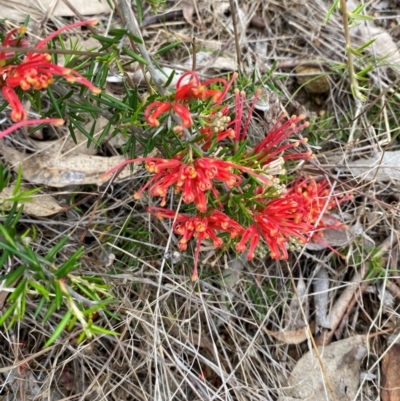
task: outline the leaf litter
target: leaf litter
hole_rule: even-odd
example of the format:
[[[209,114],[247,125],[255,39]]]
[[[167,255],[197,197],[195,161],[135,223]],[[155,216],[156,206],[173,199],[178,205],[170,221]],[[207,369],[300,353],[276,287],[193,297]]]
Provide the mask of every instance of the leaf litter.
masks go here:
[[[48,220],[40,220],[37,210],[32,215],[44,241],[37,246],[44,248],[58,235],[75,235],[88,227],[93,244],[88,240],[82,272],[109,278],[121,303],[114,312],[122,310],[128,317],[120,323],[128,330],[126,343],[111,339],[95,339],[80,348],[67,340],[40,356],[34,341],[27,344],[27,352],[36,356],[34,374],[24,377],[38,381],[43,388],[56,388],[66,371],[72,376],[73,388],[63,392],[62,397],[76,396],[92,389],[85,399],[214,399],[251,400],[331,399],[328,381],[338,399],[357,399],[361,390],[365,399],[378,399],[380,388],[359,381],[361,358],[370,340],[356,334],[382,330],[398,323],[398,298],[387,308],[381,307],[386,298],[369,289],[374,285],[369,277],[396,285],[397,274],[371,267],[372,251],[364,249],[360,236],[374,240],[368,245],[382,250],[381,264],[390,258],[397,234],[398,168],[396,143],[381,151],[382,137],[388,145],[397,116],[390,89],[397,76],[397,49],[393,46],[398,15],[394,2],[372,2],[377,21],[357,24],[351,33],[355,45],[376,37],[374,46],[366,49],[366,54],[381,57],[392,54],[387,67],[373,69],[368,75],[376,93],[371,92],[363,113],[358,113],[350,93],[348,77],[337,65],[344,62],[344,43],[340,13],[335,12],[326,24],[322,21],[332,3],[293,1],[279,2],[241,2],[237,15],[241,66],[248,75],[270,73],[262,82],[267,87],[273,84],[279,95],[261,107],[274,111],[266,123],[273,122],[278,111],[304,109],[313,121],[317,144],[309,138],[321,170],[305,164],[305,174],[331,174],[357,190],[355,202],[346,211],[349,230],[325,232],[325,244],[349,250],[344,260],[332,255],[325,245],[304,248],[307,257],[285,264],[260,257],[254,262],[236,261],[234,254],[225,259],[211,251],[217,263],[204,265],[216,276],[203,281],[196,291],[185,279],[185,257],[171,260],[160,274],[160,262],[164,256],[163,247],[166,241],[155,223],[144,222],[153,231],[149,253],[136,247],[129,261],[118,255],[115,262],[124,273],[112,274],[101,258],[110,251],[107,242],[118,242],[122,227],[144,219],[136,209],[143,201],[132,204],[133,183],[125,179],[135,173],[127,168],[117,179],[111,199],[93,213],[92,225],[86,223],[94,205],[88,201],[81,211],[71,210],[66,221],[63,213],[52,215],[53,227]],[[161,19],[142,28],[147,45],[154,53],[166,43],[179,39],[184,44],[171,54],[160,57],[168,76],[175,68],[181,72],[191,68],[193,59],[192,38],[196,37],[196,61],[203,74],[223,74],[237,69],[234,27],[229,2],[200,1],[177,4],[168,1],[169,8],[179,7],[184,13],[165,22]],[[26,185],[65,188],[73,194],[85,185],[101,185],[103,173],[123,159],[119,152],[107,157],[92,144],[88,147],[83,136],[76,132],[78,147],[67,135],[52,143],[31,140],[25,151],[18,142],[9,143],[1,149],[3,159],[15,169],[22,164]],[[313,66],[311,78],[321,75],[324,91],[302,88],[296,68],[301,65]],[[33,20],[44,18],[46,12],[62,21],[53,8],[41,1],[32,8]],[[43,334],[34,323],[24,321],[17,341],[8,340],[9,345],[25,338],[23,329],[37,337]],[[2,366],[9,366],[15,355],[13,347],[2,344],[2,353],[7,359]],[[309,344],[313,334],[317,343],[325,346],[318,348],[327,377],[323,373],[315,350]],[[383,334],[374,344],[382,355],[390,347]],[[336,123],[322,130],[318,128],[330,113]],[[32,386],[32,391],[40,400],[49,395]],[[302,280],[309,283],[319,281],[312,294]],[[153,307],[160,300],[163,323]],[[153,18],[151,8],[144,8],[144,20]],[[355,132],[356,142],[346,143],[346,135]],[[116,214],[102,215],[104,208],[116,208]],[[96,17],[103,18],[111,11],[104,8]],[[256,16],[262,29],[253,27],[251,22]],[[392,375],[389,365],[381,366],[387,376]],[[113,14],[113,22],[119,27],[125,25]],[[114,145],[118,150],[125,140],[120,137]],[[10,387],[11,392],[18,394],[23,387]],[[289,272],[293,272],[295,285],[288,281]],[[300,310],[309,308],[305,321]],[[143,74],[139,78],[133,82],[144,84]],[[107,6],[107,1],[96,1],[96,5]],[[318,265],[327,267],[315,275]],[[104,363],[110,355],[115,355],[115,360]],[[345,168],[339,167],[336,160],[344,161]],[[390,378],[388,389],[397,385]],[[101,378],[92,373],[101,369]],[[121,244],[135,239],[128,236]],[[385,246],[385,238],[393,239]],[[90,132],[91,120],[85,129]],[[395,17],[387,18],[389,10]],[[367,61],[362,58],[359,68]],[[24,218],[30,217],[26,208]]]

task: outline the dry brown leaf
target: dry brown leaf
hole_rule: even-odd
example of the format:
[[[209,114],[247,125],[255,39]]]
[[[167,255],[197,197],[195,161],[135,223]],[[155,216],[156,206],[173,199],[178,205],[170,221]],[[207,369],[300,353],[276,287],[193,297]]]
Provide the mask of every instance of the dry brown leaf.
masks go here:
[[[383,358],[382,361],[382,382],[381,401],[400,401],[400,377],[399,373],[400,369],[400,344],[394,343],[390,348]]]
[[[353,176],[364,180],[369,181],[374,179],[384,181],[400,180],[400,151],[388,151],[383,153],[379,152],[368,159],[362,159],[348,164],[347,166]]]
[[[175,70],[167,67],[163,67],[163,73],[157,69],[155,73],[156,79],[160,84],[164,85],[168,81],[170,76],[174,71],[174,75],[168,86],[170,88],[174,88],[176,85],[180,77],[184,72],[177,67]],[[145,84],[145,80],[144,78],[143,71],[139,68],[139,64],[135,64],[132,68],[134,72],[127,72],[127,74],[131,80],[135,83],[140,84]],[[107,78],[107,82],[116,83],[123,82],[125,78],[120,75],[109,75]],[[148,72],[146,72],[146,79],[149,80],[152,78]]]
[[[51,15],[54,16],[75,16],[75,14],[62,0],[58,1],[56,6],[53,11],[52,8],[55,0],[20,0],[12,1],[0,0],[0,18],[6,18],[13,21],[17,21],[21,22],[25,20],[27,15],[30,14],[32,19],[40,19],[47,13],[52,10]],[[73,0],[73,6],[79,11],[81,15],[97,15],[103,13],[110,13],[111,9],[106,0]]]
[[[198,51],[196,54],[196,66],[201,69],[209,66],[209,69],[221,71],[221,70],[226,71],[237,71],[237,62],[234,57],[230,57],[222,56],[216,57],[212,52],[204,51]],[[192,60],[188,59],[185,63],[186,66],[189,67],[191,66]]]
[[[53,152],[43,152],[32,155],[27,155],[9,147],[1,146],[0,151],[6,161],[16,170],[21,164],[23,172],[23,178],[32,183],[56,187],[63,187],[73,185],[93,184],[100,185],[104,182],[104,174],[113,167],[126,160],[125,156],[102,157],[82,154],[72,155],[62,155],[57,157]],[[117,181],[132,175],[132,171],[128,165],[118,176]]]
[[[299,344],[307,340],[309,327],[307,326],[299,329],[286,331],[274,331],[263,328],[263,331],[267,334],[286,344],[293,344],[291,345]]]
[[[287,319],[285,319],[286,323],[285,331],[292,331],[297,329],[302,328],[307,325],[307,321],[304,320],[304,314],[308,321],[309,311],[309,306],[307,292],[307,288],[304,279],[300,277],[297,283],[296,294],[292,298],[290,302]]]
[[[330,329],[331,325],[328,316],[328,305],[329,299],[328,295],[329,291],[329,278],[327,270],[325,267],[321,266],[315,275],[313,281],[315,315],[316,333],[320,333],[321,328],[325,328]]]
[[[75,129],[76,144],[70,135],[53,141],[39,141],[29,138],[34,147],[39,150],[53,153],[56,157],[78,155],[76,154],[96,155],[98,152],[95,142],[92,141],[88,147],[88,138],[79,131]],[[93,139],[96,140],[100,137],[105,127],[110,121],[100,115],[95,122],[96,124],[93,135]],[[116,136],[109,139],[109,142],[116,147],[120,147],[126,141],[121,134],[117,134]],[[82,126],[87,132],[91,132],[94,122],[92,119]],[[106,138],[109,138],[109,134]]]
[[[351,31],[352,39],[354,43],[354,48],[366,43],[372,39],[375,39],[374,43],[366,48],[366,51],[368,51],[378,59],[384,59],[390,63],[396,65],[400,64],[400,52],[399,52],[396,44],[389,33],[381,27],[375,25],[374,21],[365,21],[364,23],[353,27]]]
[[[319,250],[326,249],[328,246],[336,248],[346,246],[350,244],[354,239],[355,237],[363,234],[363,228],[361,224],[355,224],[346,230],[342,229],[327,229],[323,231],[323,242],[310,242],[305,245],[308,250]]]
[[[327,384],[327,379],[330,381],[337,400],[354,400],[356,396],[360,381],[360,377],[359,373],[361,361],[367,351],[366,336],[355,336],[344,340],[333,343],[325,347],[318,347],[318,351],[321,356],[324,368],[327,378],[324,375],[317,357],[315,350],[310,351],[299,360],[288,380],[288,387],[283,390],[285,397],[281,396],[278,401],[301,400],[314,401],[329,400],[333,400]]]
[[[30,216],[39,217],[44,217],[52,215],[61,211],[63,208],[57,201],[54,197],[46,194],[33,194],[30,201],[23,202],[24,206],[24,213]],[[3,189],[0,195],[0,210],[8,210],[12,207],[13,203],[9,201],[5,201],[5,199],[11,198],[15,186],[11,186]],[[20,189],[22,192],[28,190],[28,188],[21,186]]]
[[[194,3],[193,5],[193,0],[184,0],[182,4],[182,8],[183,16],[186,22],[195,27],[197,27],[197,25],[193,23],[192,17],[195,10]]]

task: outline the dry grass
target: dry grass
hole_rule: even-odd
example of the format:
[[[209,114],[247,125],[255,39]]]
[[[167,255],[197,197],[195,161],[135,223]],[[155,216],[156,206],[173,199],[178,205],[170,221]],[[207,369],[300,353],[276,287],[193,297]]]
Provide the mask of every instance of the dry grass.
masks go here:
[[[211,249],[202,266],[201,280],[195,284],[190,281],[191,255],[176,255],[176,238],[170,232],[169,223],[150,220],[143,207],[150,200],[133,201],[131,195],[141,184],[141,176],[115,184],[100,195],[85,188],[74,188],[71,192],[92,196],[79,207],[49,219],[21,218],[21,229],[34,224],[39,233],[33,247],[44,255],[62,236],[71,235],[70,249],[63,249],[62,257],[67,258],[81,242],[86,247],[80,274],[104,277],[112,286],[117,302],[109,307],[121,320],[100,314],[96,324],[120,332],[120,337],[101,336],[77,345],[78,326],[45,352],[40,349],[54,327],[52,319],[44,326],[32,316],[34,298],[30,302],[27,318],[11,331],[2,333],[0,368],[3,379],[1,400],[88,400],[93,401],[110,400],[226,400],[245,401],[277,400],[295,364],[312,346],[305,336],[299,344],[292,344],[301,334],[295,332],[315,320],[315,274],[324,267],[329,276],[328,311],[338,312],[336,333],[339,338],[397,328],[400,281],[398,270],[398,212],[399,191],[396,181],[363,181],[349,173],[348,164],[382,150],[397,150],[398,120],[398,68],[376,67],[368,74],[368,93],[366,102],[356,102],[351,94],[348,74],[336,65],[346,63],[345,42],[340,14],[335,12],[327,23],[323,22],[329,7],[323,1],[241,1],[235,39],[229,1],[199,1],[190,26],[179,12],[166,21],[153,19],[149,8],[145,10],[145,27],[141,30],[150,53],[175,40],[183,42],[176,50],[163,56],[160,63],[163,67],[189,69],[192,65],[192,38],[196,37],[196,52],[205,51],[211,58],[203,64],[197,59],[197,69],[206,76],[225,74],[236,61],[237,48],[241,66],[249,75],[255,70],[259,77],[272,69],[271,79],[280,95],[280,107],[292,112],[305,111],[313,122],[307,135],[317,159],[302,168],[308,174],[328,177],[338,191],[354,194],[354,199],[340,206],[338,216],[350,227],[357,225],[359,233],[345,246],[346,259],[340,259],[328,249],[313,251],[306,249],[286,262],[273,261],[261,257],[250,263],[233,255],[215,255]],[[326,93],[311,94],[298,84],[296,69],[300,64],[318,68],[330,87]],[[387,335],[380,335],[370,340],[370,364],[362,365],[362,371],[377,375],[377,362],[387,350]],[[366,400],[376,399],[380,384],[378,376],[361,384],[360,392]],[[400,14],[400,7],[378,14],[392,17],[376,21],[392,34]],[[357,69],[374,62],[373,54],[356,58]],[[284,329],[292,334],[292,341],[271,335]],[[169,2],[169,11],[181,10],[184,2]],[[382,243],[387,246],[379,259],[371,257]],[[119,151],[112,146],[104,145],[104,155]],[[214,69],[217,57],[225,58],[221,67]],[[333,333],[320,328],[318,334],[326,335],[331,338]],[[350,295],[344,302],[341,296],[351,286]],[[118,15],[114,15],[112,24],[121,25]],[[390,302],[381,294],[385,291],[393,296]],[[264,28],[254,28],[256,16]],[[15,141],[15,146],[28,148],[28,144]]]

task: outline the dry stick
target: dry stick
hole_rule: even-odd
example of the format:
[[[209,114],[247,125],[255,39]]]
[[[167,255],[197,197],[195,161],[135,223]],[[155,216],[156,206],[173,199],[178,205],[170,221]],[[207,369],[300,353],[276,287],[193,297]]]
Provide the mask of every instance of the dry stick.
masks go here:
[[[143,40],[140,29],[132,9],[128,4],[126,0],[114,0],[114,3],[117,3],[121,12],[121,16],[124,20],[126,24],[127,30],[137,37]],[[159,94],[165,96],[166,94],[166,90],[159,81],[157,76],[157,72],[153,64],[149,54],[144,44],[139,43],[135,43],[142,57],[146,60],[149,73],[153,80],[156,86],[157,90]]]
[[[68,54],[80,56],[85,56],[94,57],[103,56],[107,54],[106,52],[93,52],[73,50],[63,49],[36,48],[34,47],[16,47],[0,46],[0,51],[14,52],[23,54],[27,53],[54,54]]]
[[[134,14],[131,8],[127,3],[126,0],[114,0],[114,3],[121,17],[125,22],[127,28],[129,32],[143,40],[140,29]],[[166,96],[168,91],[162,85],[158,78],[156,69],[153,64],[150,56],[144,44],[135,43],[141,56],[146,60],[149,73],[154,82],[159,95]],[[187,129],[183,129],[183,133],[185,137],[188,141],[192,141],[193,137]],[[174,113],[172,113],[172,116],[175,122],[176,122],[180,125],[182,124],[181,119]],[[196,146],[197,150],[202,153],[201,149]],[[146,75],[144,71],[143,72],[144,77],[146,80]],[[134,45],[131,39],[132,46]]]
[[[340,0],[342,11],[342,22],[344,30],[345,39],[346,45],[346,50],[347,64],[350,76],[350,83],[353,95],[354,95],[357,109],[356,115],[358,115],[362,107],[361,101],[362,95],[359,90],[358,82],[356,76],[354,68],[353,57],[351,51],[351,39],[348,21],[348,12],[347,7],[346,0]],[[348,143],[350,144],[354,141],[354,136],[356,120],[353,125],[349,136]]]
[[[305,328],[305,332],[307,336],[311,343],[316,355],[323,375],[327,385],[332,397],[333,401],[338,401],[336,395],[335,390],[332,384],[329,376],[327,372],[319,350],[318,350],[316,341],[314,338],[309,324]],[[307,322],[307,317],[301,302],[297,287],[295,283],[292,270],[288,263],[287,265],[289,269],[290,278],[293,290],[296,297],[299,301],[299,307],[301,312],[303,316],[304,321]]]
[[[316,345],[327,345],[331,342],[337,328],[340,324],[344,316],[349,313],[351,309],[365,290],[367,284],[362,282],[367,274],[368,272],[368,267],[367,263],[362,263],[360,270],[356,272],[350,284],[343,292],[333,307],[329,316],[331,323],[331,331],[324,330],[321,336],[316,339]],[[382,242],[380,252],[376,255],[378,256],[389,250],[393,245],[393,241],[398,239],[391,236]]]
[[[237,26],[237,10],[234,4],[234,0],[229,0],[231,11],[232,20],[234,32],[235,42],[236,53],[237,59],[238,69],[241,70],[241,54],[239,40]]]
[[[192,58],[192,71],[195,71],[196,69],[196,40],[195,35],[192,39],[192,47],[193,51]]]

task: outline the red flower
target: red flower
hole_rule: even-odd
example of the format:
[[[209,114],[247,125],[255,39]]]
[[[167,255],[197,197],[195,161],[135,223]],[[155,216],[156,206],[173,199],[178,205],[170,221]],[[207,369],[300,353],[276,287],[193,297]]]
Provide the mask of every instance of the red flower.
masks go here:
[[[246,244],[250,241],[248,259],[252,259],[261,235],[270,249],[270,258],[275,259],[282,259],[287,260],[289,246],[308,242],[313,234],[313,240],[320,241],[322,236],[318,231],[328,228],[342,229],[346,227],[339,224],[326,224],[322,216],[338,203],[335,199],[340,195],[335,195],[330,199],[329,183],[325,180],[317,182],[311,179],[300,179],[293,182],[290,188],[282,197],[266,201],[265,206],[253,212],[253,224],[247,228],[236,248],[238,252],[243,252],[246,248]]]
[[[158,218],[168,218],[175,219],[173,230],[176,234],[180,235],[179,246],[179,250],[186,250],[188,242],[193,238],[197,238],[197,243],[194,262],[194,267],[192,275],[192,281],[197,280],[198,276],[197,269],[201,244],[203,240],[211,239],[216,248],[223,246],[223,242],[222,238],[218,237],[216,231],[220,231],[228,233],[232,239],[243,233],[243,227],[222,212],[215,210],[208,215],[204,216],[191,216],[184,214],[177,213],[172,210],[155,207],[148,207],[147,211],[154,216]]]
[[[250,247],[248,256],[248,260],[254,257],[254,252],[258,244],[261,235],[270,249],[270,257],[273,259],[288,259],[287,247],[293,241],[304,243],[308,239],[307,234],[314,228],[311,224],[303,221],[306,214],[302,197],[294,193],[283,197],[270,200],[264,208],[253,213],[254,224],[249,227],[245,232],[241,240],[236,247],[239,252],[243,251],[246,243],[250,240]]]
[[[21,121],[15,124],[14,124],[7,129],[1,132],[0,133],[0,139],[8,135],[14,131],[24,126],[30,125],[49,124],[59,125],[63,125],[64,121],[63,119],[37,119],[33,120],[27,120]]]
[[[232,172],[232,169],[237,169],[252,173],[249,169],[237,165],[233,163],[215,159],[202,157],[194,160],[193,164],[187,164],[183,162],[177,157],[172,159],[150,158],[139,158],[125,161],[109,170],[105,175],[106,177],[113,172],[131,163],[144,161],[146,169],[154,175],[140,191],[135,194],[135,198],[139,198],[146,189],[151,196],[158,196],[162,198],[162,205],[164,205],[167,194],[170,187],[174,188],[176,193],[181,193],[184,203],[194,203],[199,211],[204,212],[207,210],[207,198],[205,193],[209,190],[214,194],[218,194],[218,192],[214,187],[214,181],[219,181],[225,183],[228,188],[232,188],[238,185],[242,182],[242,178],[238,175]]]
[[[38,90],[47,88],[53,81],[53,76],[58,75],[63,76],[68,82],[76,82],[88,87],[93,93],[101,93],[100,89],[96,87],[89,81],[76,71],[55,64],[51,62],[51,55],[44,53],[28,53],[20,64],[7,64],[8,55],[4,51],[0,53],[0,87],[5,98],[9,103],[12,109],[11,118],[15,123],[27,117],[23,110],[21,103],[17,98],[13,88],[19,87],[23,90],[28,90],[32,88]],[[84,25],[91,25],[97,22],[95,20],[80,22],[66,26],[54,32],[34,47],[41,50],[50,40],[65,30]],[[17,33],[21,33],[21,28],[13,30],[8,34],[3,42],[3,46],[8,46],[14,39],[10,39]]]
[[[247,248],[246,244],[250,241],[250,245],[248,254],[248,258],[249,260],[253,258],[254,256],[255,249],[257,248],[259,241],[260,237],[260,233],[257,226],[255,225],[250,225],[244,232],[242,236],[240,241],[236,245],[236,250],[241,253],[243,253],[246,249]]]
[[[303,152],[283,154],[287,150],[298,147],[300,143],[304,143],[308,140],[304,139],[294,142],[284,143],[290,136],[308,126],[308,122],[301,122],[305,119],[304,115],[290,117],[286,122],[282,122],[284,117],[281,118],[270,131],[266,134],[265,139],[260,142],[248,155],[250,158],[255,156],[256,160],[262,165],[266,165],[280,157],[286,160],[291,159],[310,159],[313,155],[309,152]],[[235,88],[235,120],[230,124],[234,125],[235,137],[235,142],[240,142],[246,139],[248,129],[250,122],[256,103],[261,91],[257,90],[243,127],[243,120],[245,100],[245,92],[241,92]]]
[[[301,123],[305,118],[304,114],[299,116],[291,116],[286,122],[282,123],[282,118],[280,119],[262,141],[256,146],[252,152],[253,155],[256,155],[258,161],[263,165],[268,164],[281,156],[286,160],[291,159],[309,159],[313,156],[310,152],[304,152],[292,153],[283,155],[283,153],[289,149],[298,147],[301,143],[305,143],[306,139],[294,142],[283,144],[288,137],[308,126],[308,122]]]
[[[214,78],[201,82],[196,72],[190,71],[182,75],[177,82],[176,87],[175,100],[180,101],[187,101],[191,99],[200,99],[204,101],[210,98],[214,102],[218,104],[222,101],[234,80],[237,78],[237,73],[233,74],[231,81],[229,82],[221,78]],[[225,88],[222,90],[209,89],[206,87],[213,83],[222,83]],[[189,82],[183,83],[186,77],[190,77]]]
[[[340,203],[351,198],[350,195],[346,197],[340,194],[331,194],[329,183],[327,180],[316,181],[312,179],[299,178],[293,182],[289,190],[289,193],[296,193],[302,196],[305,207],[306,213],[304,220],[312,224],[316,231],[326,228],[346,228],[339,222],[336,224],[327,224],[325,220],[320,216],[325,214]],[[335,221],[330,216],[329,221]]]
[[[161,115],[166,113],[172,108],[175,112],[181,119],[183,128],[187,128],[191,127],[193,123],[191,117],[190,113],[187,107],[181,104],[176,103],[156,101],[150,104],[146,109],[144,115],[147,122],[150,126],[155,127],[159,127],[160,123],[158,119]]]

